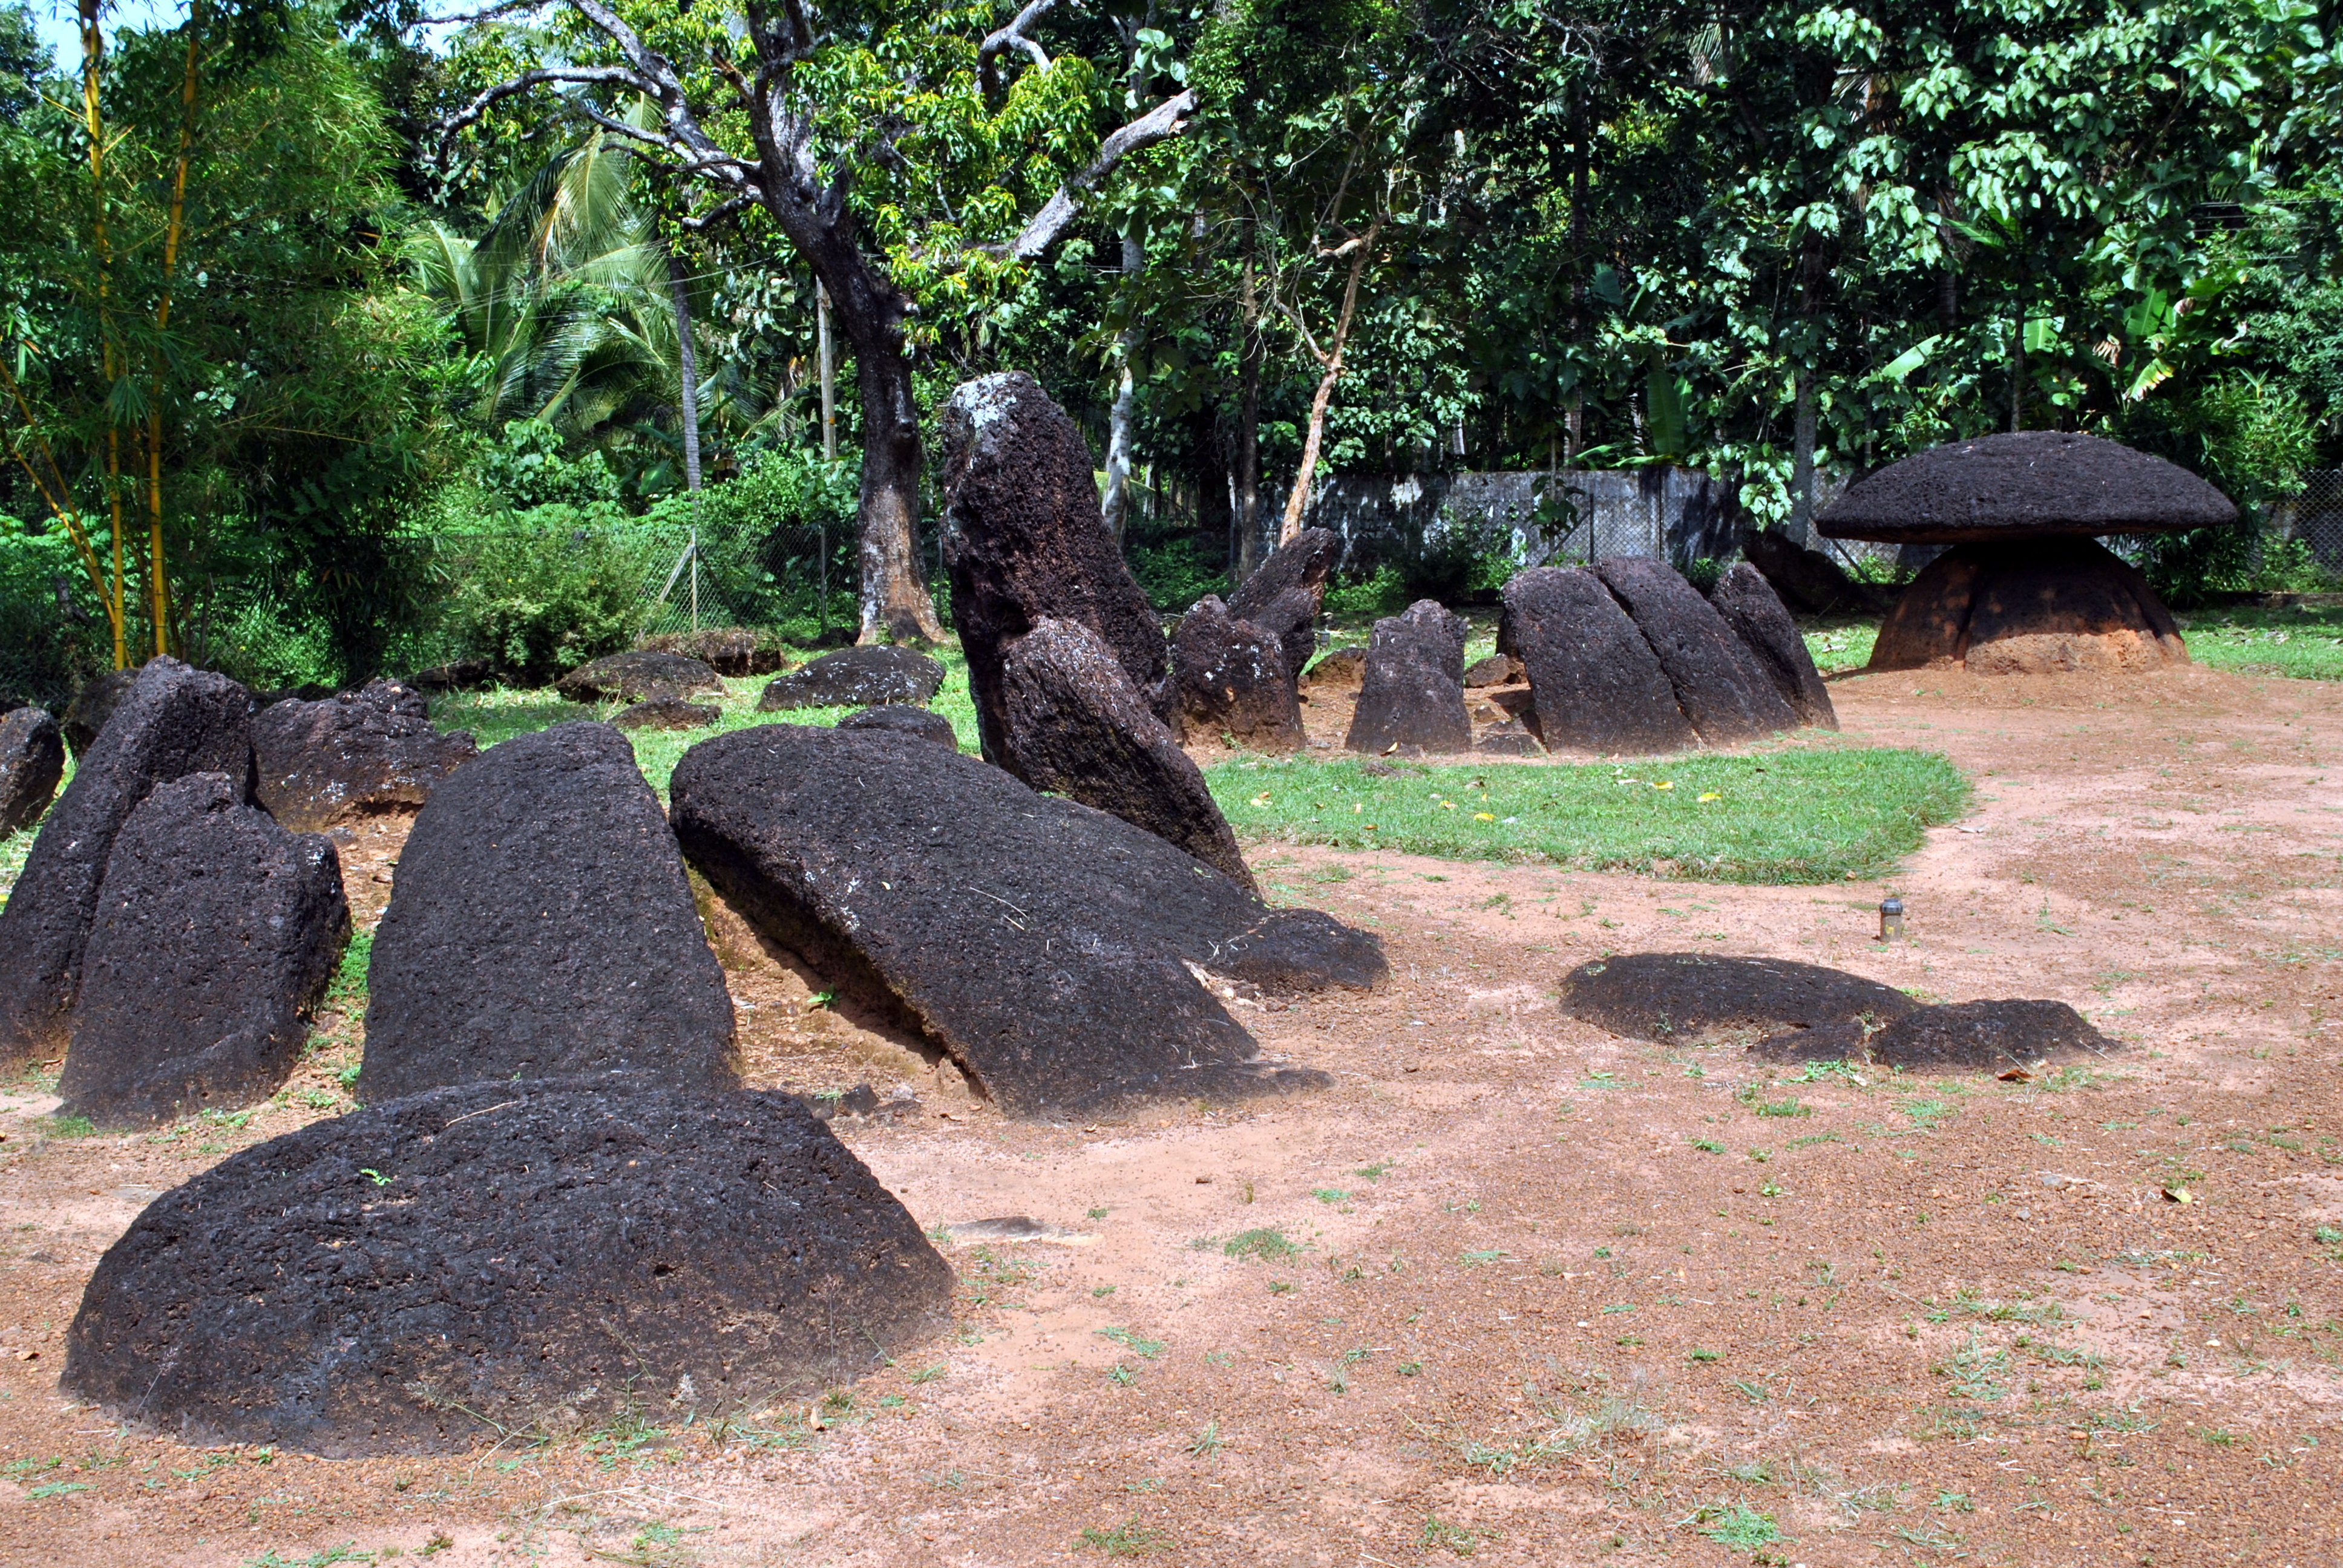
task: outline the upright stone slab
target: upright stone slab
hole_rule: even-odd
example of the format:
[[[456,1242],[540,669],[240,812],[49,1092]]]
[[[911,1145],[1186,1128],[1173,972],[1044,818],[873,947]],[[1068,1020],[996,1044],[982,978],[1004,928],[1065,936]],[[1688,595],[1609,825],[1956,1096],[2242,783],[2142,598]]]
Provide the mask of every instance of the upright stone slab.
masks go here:
[[[927,703],[940,689],[946,673],[940,662],[910,648],[872,645],[844,649],[811,661],[799,669],[767,684],[757,705],[760,712],[791,711],[809,708]]]
[[[297,831],[319,831],[364,814],[421,807],[437,783],[478,754],[470,731],[442,735],[430,722],[427,699],[412,686],[378,678],[359,690],[320,701],[284,700],[264,709],[253,719],[258,799],[277,821]]]
[[[119,704],[136,684],[141,671],[132,668],[106,672],[85,683],[71,699],[59,721],[65,743],[76,759],[88,751]]]
[[[1207,735],[1229,734],[1240,744],[1259,751],[1283,752],[1298,749],[1306,743],[1294,680],[1281,639],[1266,628],[1234,618],[1219,598],[1207,595],[1183,617],[1172,638],[1172,662],[1184,723]]]
[[[1340,537],[1325,528],[1306,528],[1282,546],[1229,597],[1227,610],[1232,618],[1257,627],[1279,638],[1289,671],[1297,678],[1316,650],[1315,625],[1331,573],[1342,552]]]
[[[1471,749],[1471,725],[1463,693],[1463,648],[1468,628],[1463,620],[1432,599],[1420,600],[1399,617],[1382,618],[1373,624],[1361,691],[1344,745],[1354,752],[1379,753],[1399,747],[1416,747],[1426,752],[1451,753]]]
[[[1547,748],[1646,755],[1692,748],[1699,736],[1677,705],[1674,688],[1641,632],[1596,575],[1582,568],[1533,568],[1515,574],[1503,589],[1498,647],[1523,661],[1531,687],[1531,703],[1521,714],[1523,721]]]
[[[1001,681],[1004,732],[999,764],[1027,784],[1108,812],[1176,846],[1252,891],[1256,887],[1230,829],[1197,767],[1131,686],[1112,651],[1088,626],[1047,618],[1008,647]]]
[[[1749,660],[1788,705],[1801,725],[1839,729],[1830,694],[1796,626],[1766,578],[1746,561],[1733,564],[1721,577],[1710,597],[1712,605],[1739,639]]]
[[[249,790],[253,765],[249,696],[244,688],[226,678],[160,656],[146,664],[98,736],[80,757],[74,778],[46,815],[0,919],[0,1068],[62,1053],[69,1038],[68,1014],[79,988],[84,953],[110,849],[124,822],[156,785],[196,771],[225,772],[240,790]]]
[[[940,415],[946,502],[944,557],[951,583],[954,624],[966,656],[982,750],[987,760],[1000,760],[1006,734],[1002,676],[1008,646],[1048,618],[1089,627],[1113,651],[1132,688],[1159,719],[1173,723],[1176,711],[1161,623],[1102,523],[1091,455],[1078,426],[1026,375],[1010,372],[973,380],[959,387]]]
[[[1745,656],[1738,638],[1696,589],[1664,563],[1644,558],[1620,557],[1603,561],[1594,569],[1644,636],[1674,689],[1677,706],[1708,745],[1730,745],[1795,727],[1795,718],[1788,705]]]
[[[636,1071],[679,1089],[722,1089],[735,1085],[733,1011],[721,973],[706,940],[672,833],[622,734],[607,725],[574,721],[500,743],[441,784],[417,818],[402,851],[392,897],[373,941],[360,1099],[377,1103],[451,1083]]]
[[[26,706],[0,716],[0,839],[33,824],[50,804],[62,774],[65,754],[59,725],[45,709]]]
[[[158,785],[134,811],[113,844],[85,954],[70,1046],[59,1084],[63,1114],[79,1114],[105,1128],[140,1127],[253,1103],[276,1091],[299,1060],[312,1007],[326,987],[349,933],[350,917],[334,846],[323,836],[293,833],[244,799],[238,783],[221,773],[197,773]]]
[[[695,867],[770,939],[799,953],[830,982],[932,1041],[1011,1115],[1071,1118],[1160,1100],[1225,1101],[1325,1084],[1324,1076],[1262,1061],[1257,1045],[1190,968],[1275,993],[1378,984],[1388,973],[1376,940],[1310,910],[1275,910],[1153,834],[1073,801],[1037,795],[1004,770],[907,736],[778,725],[735,731],[698,744],[679,762],[670,785],[675,830]]]
[[[464,1084],[309,1125],[241,1151],[150,1203],[99,1261],[67,1334],[65,1386],[126,1422],[151,1422],[184,1442],[277,1444],[334,1458],[457,1451],[524,1434],[569,1434],[624,1415],[677,1423],[805,1402],[949,1326],[954,1275],[903,1207],[800,1103],[784,1093],[705,1093],[608,1079]]]

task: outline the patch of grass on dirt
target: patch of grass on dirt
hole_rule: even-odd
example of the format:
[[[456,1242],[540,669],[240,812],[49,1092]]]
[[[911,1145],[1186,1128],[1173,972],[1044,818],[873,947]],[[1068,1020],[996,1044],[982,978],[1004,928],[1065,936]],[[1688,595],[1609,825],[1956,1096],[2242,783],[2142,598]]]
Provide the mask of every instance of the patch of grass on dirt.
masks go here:
[[[1468,766],[1393,763],[1388,775],[1368,774],[1360,760],[1248,758],[1207,769],[1207,780],[1232,825],[1244,839],[1423,854],[1449,859],[1548,863],[1576,869],[1638,872],[1684,879],[1769,884],[1816,883],[1880,875],[1921,844],[1925,828],[1953,820],[1969,803],[1970,783],[1944,756],[1903,749],[1821,747],[1750,756],[1695,755],[1622,764]]]
[[[1701,1534],[1720,1544],[1737,1551],[1755,1551],[1781,1538],[1775,1517],[1735,1502],[1703,1506],[1684,1523],[1694,1525]]]
[[[2192,658],[2210,668],[2238,673],[2311,679],[2343,679],[2343,608],[2303,608],[2278,609],[2240,608],[2212,610],[2178,619]]]
[[[1088,1526],[1082,1529],[1075,1543],[1078,1549],[1097,1549],[1111,1556],[1134,1556],[1169,1549],[1172,1543],[1168,1533],[1143,1526],[1134,1515],[1109,1532]]]
[[[1830,624],[1808,623],[1802,631],[1808,649],[1819,670],[1825,674],[1861,668],[1868,663],[1880,625],[1876,620],[1865,619]]]
[[[626,708],[622,703],[585,704],[564,701],[550,689],[492,689],[446,695],[432,705],[433,722],[440,730],[471,729],[483,748],[565,721],[610,719]],[[726,678],[722,717],[712,727],[687,731],[643,730],[629,735],[640,769],[663,800],[674,769],[685,751],[703,739],[738,729],[775,723],[832,726],[856,709],[850,708],[807,709],[782,713],[758,713],[757,699],[774,675]],[[974,709],[969,691],[966,661],[955,645],[932,651],[946,668],[945,681],[929,709],[952,721],[963,751],[974,752],[978,746]]]
[[[1256,1229],[1242,1232],[1232,1238],[1223,1245],[1224,1255],[1234,1258],[1279,1261],[1296,1255],[1302,1249],[1276,1229]]]

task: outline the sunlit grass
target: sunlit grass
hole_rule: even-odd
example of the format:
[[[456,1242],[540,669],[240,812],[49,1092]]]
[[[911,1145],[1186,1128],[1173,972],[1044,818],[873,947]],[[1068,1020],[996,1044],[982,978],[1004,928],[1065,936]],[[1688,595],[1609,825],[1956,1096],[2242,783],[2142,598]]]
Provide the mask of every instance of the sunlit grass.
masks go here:
[[[1619,764],[1390,765],[1389,776],[1365,774],[1361,760],[1246,759],[1206,770],[1215,796],[1241,839],[1644,873],[1679,879],[1755,883],[1814,883],[1884,874],[1922,842],[1925,829],[1958,817],[1969,801],[1969,782],[1946,758],[1932,752],[1834,745],[1748,756],[1696,754]]]
[[[470,729],[483,748],[565,721],[610,719],[625,709],[626,703],[577,703],[562,700],[551,689],[494,689],[449,694],[433,702],[433,722],[442,730]],[[851,708],[823,708],[768,714],[756,711],[758,698],[774,675],[725,679],[728,695],[721,702],[722,717],[713,726],[688,731],[640,730],[629,734],[639,767],[663,800],[675,766],[690,747],[715,735],[764,724],[833,725],[855,710]],[[964,752],[978,749],[974,709],[969,693],[966,661],[956,646],[933,652],[947,670],[944,684],[928,708],[952,721]]]
[[[2240,608],[2208,610],[2178,618],[2192,659],[2209,668],[2237,673],[2308,679],[2343,679],[2343,608],[2305,608],[2277,609]]]

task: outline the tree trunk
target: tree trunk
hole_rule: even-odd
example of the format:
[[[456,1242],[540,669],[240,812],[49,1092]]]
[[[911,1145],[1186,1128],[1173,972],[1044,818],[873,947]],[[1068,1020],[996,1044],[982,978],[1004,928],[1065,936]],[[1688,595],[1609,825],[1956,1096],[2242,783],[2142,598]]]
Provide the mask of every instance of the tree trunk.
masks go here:
[[[1382,221],[1380,217],[1371,224],[1353,252],[1342,307],[1332,336],[1322,378],[1313,395],[1300,465],[1281,526],[1277,542],[1282,546],[1300,532],[1322,441],[1324,420],[1332,390],[1341,375],[1346,338],[1353,324],[1363,273],[1373,251]]]
[[[1792,484],[1791,538],[1800,546],[1812,548],[1815,481],[1815,417],[1812,371],[1803,367],[1797,370],[1795,382],[1794,452]]]
[[[1135,403],[1135,382],[1132,362],[1140,346],[1141,332],[1135,320],[1119,337],[1121,363],[1118,393],[1111,411],[1106,467],[1106,484],[1101,504],[1102,521],[1119,548],[1124,536]],[[1144,247],[1138,236],[1136,218],[1127,224],[1121,241],[1121,266],[1126,278],[1139,273],[1144,266]]]
[[[1249,255],[1242,277],[1242,301],[1244,335],[1241,375],[1242,386],[1232,524],[1234,535],[1231,563],[1232,586],[1241,586],[1259,564],[1261,539],[1259,421],[1260,391],[1264,349],[1252,264]]]
[[[663,246],[679,335],[680,410],[687,492],[697,494],[701,487],[699,426],[697,395],[698,369],[687,275],[681,261],[671,246]]]
[[[859,513],[860,585],[860,642],[939,643],[944,636],[921,570],[916,540],[923,467],[919,415],[910,357],[899,347],[879,353],[858,342],[855,357],[863,407],[864,441]]]

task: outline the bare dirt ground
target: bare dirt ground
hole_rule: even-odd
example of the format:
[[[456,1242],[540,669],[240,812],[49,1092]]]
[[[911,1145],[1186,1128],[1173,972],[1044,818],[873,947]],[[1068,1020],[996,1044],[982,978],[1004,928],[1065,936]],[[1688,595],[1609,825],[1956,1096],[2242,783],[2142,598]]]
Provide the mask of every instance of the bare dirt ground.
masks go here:
[[[1742,888],[1324,851],[1261,852],[1263,883],[1381,931],[1398,978],[1386,993],[1240,1010],[1270,1050],[1338,1075],[1332,1092],[1252,1109],[1191,1107],[1085,1128],[1008,1124],[914,1052],[810,1001],[819,981],[712,907],[711,933],[734,978],[752,1076],[804,1089],[910,1085],[919,1112],[840,1128],[925,1225],[1027,1215],[1050,1237],[952,1246],[964,1287],[956,1335],[823,1401],[719,1429],[675,1426],[653,1398],[636,1422],[543,1447],[510,1442],[450,1459],[330,1462],[263,1451],[205,1452],[115,1426],[58,1392],[62,1334],[96,1260],[151,1195],[236,1147],[320,1113],[354,1031],[330,1020],[319,1062],[250,1124],[139,1138],[45,1139],[35,1086],[0,1109],[0,1563],[243,1565],[430,1558],[438,1563],[985,1564],[1131,1557],[1184,1563],[1692,1563],[2327,1564],[2343,1562],[2343,1095],[2338,1095],[2343,900],[2343,688],[2196,672],[2133,684],[1899,675],[1835,684],[1850,736],[1942,749],[1978,780],[1978,805],[1886,884]],[[1939,1000],[2038,995],[2070,1001],[2129,1048],[2100,1069],[2018,1084],[1987,1078],[1772,1082],[1735,1050],[1663,1050],[1562,1019],[1551,998],[1565,968],[1607,950],[1694,949],[1831,962]],[[351,881],[371,887],[397,849],[395,830],[350,847]],[[1908,943],[1875,943],[1875,901],[1893,890],[1910,908]]]

